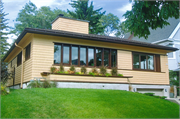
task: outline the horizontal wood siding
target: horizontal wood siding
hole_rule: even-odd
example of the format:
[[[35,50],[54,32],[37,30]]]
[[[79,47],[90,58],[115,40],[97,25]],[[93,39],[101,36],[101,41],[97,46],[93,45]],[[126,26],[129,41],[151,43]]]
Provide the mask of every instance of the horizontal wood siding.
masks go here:
[[[32,69],[32,73],[33,77],[41,77],[41,72],[50,72],[50,67],[53,66],[54,54],[54,42],[65,43],[73,44],[90,46],[101,47],[109,48],[118,49],[118,68],[124,70],[119,70],[117,71],[125,76],[133,76],[133,78],[130,78],[131,83],[150,84],[169,84],[168,73],[168,66],[165,66],[167,62],[167,56],[162,56],[164,55],[163,51],[155,49],[148,48],[136,47],[130,46],[128,47],[124,45],[101,42],[87,40],[75,39],[63,37],[59,37],[42,35],[34,35],[33,44],[33,50]],[[132,70],[132,52],[127,50],[137,51],[142,52],[159,54],[163,54],[161,57],[161,66],[162,72],[139,71]],[[52,76],[54,77],[50,77],[50,79],[54,80],[56,76]],[[80,72],[80,67],[77,67],[76,70]],[[92,70],[92,68],[87,68],[88,72]],[[65,67],[65,71],[69,69],[69,67]],[[110,73],[111,69],[108,69],[109,74]],[[97,81],[101,81],[101,79],[96,79]],[[79,80],[83,80],[82,76]],[[107,78],[104,80],[112,80]],[[69,76],[67,76],[63,78],[67,78]],[[94,78],[91,77],[92,81]],[[59,66],[56,67],[59,68]],[[75,79],[78,80],[78,79],[79,78]],[[90,80],[89,77],[88,80]]]
[[[132,69],[132,52],[131,51],[127,51],[119,50],[117,51],[118,63],[118,69]]]
[[[88,34],[89,32],[89,28],[88,24],[90,23],[86,22],[75,20],[63,18],[58,18],[52,25],[52,29],[56,30],[60,30],[74,32]]]
[[[67,81],[70,81],[68,80],[73,81],[79,81],[84,82],[82,81],[87,82],[107,82],[122,83],[127,83],[127,78],[118,78],[104,77],[99,77],[85,76],[78,76],[64,75],[54,75],[52,74],[49,76],[50,80]]]
[[[33,36],[28,37],[26,40],[27,41],[19,44],[21,44],[20,46],[24,48],[23,53],[24,71],[24,81],[30,81],[32,78],[32,60],[33,54],[32,56],[33,47],[32,49],[33,41]],[[18,84],[22,83],[21,82],[21,72],[22,64],[17,67],[17,56],[21,51],[22,50],[18,50],[16,53],[16,57],[12,60],[12,67],[8,67],[9,70],[13,70],[15,66],[15,85]],[[26,62],[25,59],[25,48],[30,42],[31,44],[31,49],[30,60],[29,58]],[[11,83],[8,84],[8,86],[12,86],[13,84],[13,79],[10,80]]]

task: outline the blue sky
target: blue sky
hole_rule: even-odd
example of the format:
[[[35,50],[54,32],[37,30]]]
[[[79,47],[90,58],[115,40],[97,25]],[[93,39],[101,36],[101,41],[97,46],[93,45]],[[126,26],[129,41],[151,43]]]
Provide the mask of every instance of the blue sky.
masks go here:
[[[131,10],[131,2],[130,4],[129,0],[91,0],[89,1],[93,1],[93,2],[95,9],[101,8],[102,6],[103,10],[101,11],[106,11],[106,14],[111,13],[112,13],[117,16],[118,16],[121,21],[125,20],[124,19],[122,16],[127,10]],[[25,5],[29,0],[2,0],[2,1],[4,4],[4,12],[9,14],[4,18],[9,19],[7,24],[11,27],[14,27],[15,20],[19,12]],[[72,1],[70,0],[30,0],[39,8],[43,6],[50,6],[52,10],[53,9],[58,8],[66,11],[67,9],[72,10],[74,9],[68,4]],[[12,39],[16,39],[17,38],[13,35],[9,35],[8,38],[9,36],[8,42],[11,43],[12,41]]]

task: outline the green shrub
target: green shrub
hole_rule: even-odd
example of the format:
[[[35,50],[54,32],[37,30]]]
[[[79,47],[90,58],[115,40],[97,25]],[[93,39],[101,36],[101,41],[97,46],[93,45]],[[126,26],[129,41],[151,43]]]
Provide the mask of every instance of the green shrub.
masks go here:
[[[161,96],[161,100],[162,99],[168,98],[165,96]]]
[[[42,87],[45,88],[50,88],[51,86],[51,84],[49,80],[45,79],[42,83]]]
[[[117,76],[117,68],[115,67],[113,67],[111,71],[112,76]]]
[[[76,71],[74,66],[72,65],[69,70],[75,72]]]
[[[37,80],[31,80],[27,87],[32,88],[41,88],[42,86],[42,82],[41,84],[40,80],[36,79]]]
[[[7,91],[7,87],[5,86],[6,85],[1,82],[1,93],[0,91],[1,95],[6,95],[10,93]]]
[[[154,95],[153,97],[157,98],[161,98],[161,96],[158,96]]]
[[[59,74],[65,73],[61,71],[57,71],[56,73],[61,73]]]
[[[143,95],[154,96],[154,93],[143,93],[145,94]]]
[[[100,73],[104,75],[108,72],[107,71],[106,67],[102,66],[101,68],[100,66]]]
[[[106,73],[105,75],[106,77],[111,76],[113,76],[109,73]]]
[[[59,68],[60,72],[64,72],[64,68],[62,64],[60,64],[60,70]]]
[[[57,82],[54,82],[54,81],[49,84],[51,84],[51,88],[56,88],[57,86]]]
[[[96,68],[93,68],[92,71],[92,73],[97,74],[98,74],[98,72]]]
[[[123,76],[123,74],[118,74],[118,76]]]
[[[81,68],[81,73],[82,71],[85,75],[87,70],[86,68],[87,67],[83,66]]]
[[[58,69],[56,67],[52,67],[50,68],[51,72],[52,73],[56,73],[54,72]]]

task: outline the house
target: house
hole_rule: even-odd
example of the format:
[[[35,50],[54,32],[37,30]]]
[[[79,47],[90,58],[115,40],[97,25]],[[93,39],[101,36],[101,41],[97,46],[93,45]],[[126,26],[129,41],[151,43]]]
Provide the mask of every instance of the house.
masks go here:
[[[7,53],[3,59],[3,61],[8,62],[8,69],[13,70],[15,74],[15,78],[14,78],[8,82],[8,86],[16,88],[20,88],[22,82],[22,88],[25,88],[30,80],[36,77],[44,77],[50,80],[57,81],[58,83],[58,87],[75,88],[87,88],[104,89],[129,90],[129,84],[132,84],[133,91],[144,92],[153,92],[157,95],[163,95],[169,97],[169,87],[168,60],[167,53],[178,50],[177,48],[170,47],[153,44],[131,40],[121,38],[106,36],[88,34],[89,26],[89,22],[84,20],[75,19],[64,17],[63,15],[59,15],[52,23],[52,30],[44,29],[25,28],[16,41],[17,46],[14,44]],[[58,75],[50,73],[46,75],[42,75],[42,72],[50,72],[50,67],[54,66],[58,68],[62,63],[66,71],[71,65],[75,65],[76,71],[80,71],[82,65],[86,65],[88,73],[91,69],[95,67],[99,70],[99,66],[105,66],[108,68],[107,71],[110,72],[112,67],[117,67],[119,73],[123,74],[125,76],[120,78],[114,77],[101,77],[66,75]]]
[[[169,17],[168,21],[170,24],[161,29],[162,28],[158,28],[155,30],[150,29],[150,35],[149,35],[147,40],[143,38],[134,37],[132,38],[133,40],[145,42],[155,44],[171,47],[177,48],[179,49],[180,47],[180,19],[170,18]],[[179,73],[180,69],[180,51],[178,50],[173,52],[168,53],[168,60],[169,70],[178,71]],[[125,38],[128,38],[130,35],[128,32],[125,36]]]

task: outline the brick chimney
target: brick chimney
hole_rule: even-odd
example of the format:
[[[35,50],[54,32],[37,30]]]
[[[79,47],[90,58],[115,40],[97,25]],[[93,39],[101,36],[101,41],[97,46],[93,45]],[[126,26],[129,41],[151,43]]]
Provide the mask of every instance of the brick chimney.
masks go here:
[[[87,34],[89,33],[89,21],[76,19],[66,17],[62,14],[58,14],[60,15],[52,22],[52,29],[56,30],[60,30],[72,32]]]

